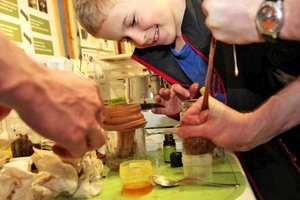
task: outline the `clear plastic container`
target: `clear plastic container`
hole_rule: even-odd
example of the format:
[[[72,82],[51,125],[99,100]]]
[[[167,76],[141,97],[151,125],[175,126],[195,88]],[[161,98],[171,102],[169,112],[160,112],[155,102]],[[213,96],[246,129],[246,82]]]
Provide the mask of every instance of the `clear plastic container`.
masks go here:
[[[131,160],[129,161],[121,162],[119,171],[122,181],[122,194],[125,195],[135,196],[140,195],[146,194],[152,191],[152,168],[151,161],[147,160]]]

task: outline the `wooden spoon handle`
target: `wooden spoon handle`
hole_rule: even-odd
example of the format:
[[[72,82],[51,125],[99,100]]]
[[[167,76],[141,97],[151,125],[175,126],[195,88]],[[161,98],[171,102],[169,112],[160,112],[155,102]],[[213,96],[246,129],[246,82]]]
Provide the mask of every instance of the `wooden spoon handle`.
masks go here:
[[[210,45],[210,49],[209,56],[208,67],[205,82],[205,89],[204,94],[203,101],[201,109],[201,111],[205,110],[209,108],[208,102],[210,87],[212,74],[213,64],[214,57],[216,45],[216,41],[214,37],[212,36],[211,42]]]

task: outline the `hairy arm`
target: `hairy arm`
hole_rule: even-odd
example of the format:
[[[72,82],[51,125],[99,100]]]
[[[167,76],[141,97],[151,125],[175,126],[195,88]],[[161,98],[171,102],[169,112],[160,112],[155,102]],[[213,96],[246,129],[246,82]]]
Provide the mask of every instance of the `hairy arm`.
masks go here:
[[[277,94],[273,96],[255,111],[247,113],[241,113],[232,109],[210,97],[209,102],[209,110],[201,111],[200,110],[203,98],[201,98],[188,110],[182,118],[181,121],[182,126],[177,131],[177,135],[182,138],[201,136],[212,140],[216,145],[236,151],[247,151],[261,144],[265,143],[277,135],[299,124],[300,122],[300,111],[299,107],[300,97],[299,91],[300,85],[300,76],[297,79]]]
[[[87,151],[99,147],[104,144],[105,139],[101,125],[101,118],[103,102],[96,83],[91,80],[81,77],[71,73],[49,70],[37,63],[27,56],[23,50],[18,47],[1,33],[0,34],[0,106],[15,109],[23,120],[33,129],[42,135],[57,142],[53,150],[62,156],[67,157],[81,156]]]

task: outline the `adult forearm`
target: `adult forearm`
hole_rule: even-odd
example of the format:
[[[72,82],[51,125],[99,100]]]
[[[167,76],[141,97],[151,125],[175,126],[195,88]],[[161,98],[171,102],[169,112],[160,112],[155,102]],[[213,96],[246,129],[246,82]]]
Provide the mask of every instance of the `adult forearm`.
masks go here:
[[[0,102],[3,104],[13,108],[16,107],[19,102],[25,100],[26,98],[31,96],[36,88],[31,86],[34,84],[34,80],[41,74],[45,73],[46,69],[36,63],[26,55],[24,51],[15,44],[8,39],[4,34],[0,32],[0,72]]]
[[[281,31],[280,38],[290,40],[296,40],[300,41],[300,19],[299,21],[300,13],[300,1],[298,0],[284,0],[284,23]]]
[[[103,145],[105,141],[103,130],[101,126],[102,118],[103,101],[98,87],[94,81],[76,75],[72,73],[46,69],[45,67],[35,62],[25,54],[25,52],[7,39],[4,35],[0,33],[0,107],[10,108],[14,108],[27,125],[37,132],[46,137],[57,142],[53,147],[53,151],[63,157],[80,157],[93,148],[96,149]]]
[[[288,86],[277,94],[273,96],[264,104],[258,109],[254,112],[252,114],[253,119],[254,123],[257,128],[257,137],[263,138],[268,140],[285,131],[299,124],[300,122],[300,108],[299,110],[300,102],[300,95],[299,91],[300,87],[300,76],[295,81]]]

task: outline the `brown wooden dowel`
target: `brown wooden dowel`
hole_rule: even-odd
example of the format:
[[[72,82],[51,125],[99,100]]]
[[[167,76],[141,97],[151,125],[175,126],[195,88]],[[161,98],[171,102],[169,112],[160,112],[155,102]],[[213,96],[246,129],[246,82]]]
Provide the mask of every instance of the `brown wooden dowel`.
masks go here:
[[[209,57],[208,66],[205,82],[205,89],[204,94],[203,101],[201,109],[201,111],[205,110],[209,108],[209,104],[208,102],[210,87],[212,74],[213,64],[214,57],[216,45],[216,41],[214,37],[212,37],[210,47]]]

